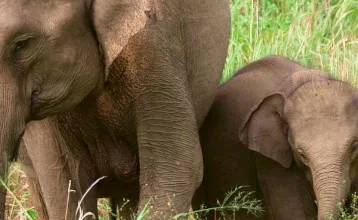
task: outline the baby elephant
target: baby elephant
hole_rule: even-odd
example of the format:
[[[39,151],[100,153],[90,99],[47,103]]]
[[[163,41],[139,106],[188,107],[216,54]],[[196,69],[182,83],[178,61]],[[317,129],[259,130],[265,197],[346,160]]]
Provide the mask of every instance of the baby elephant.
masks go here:
[[[210,112],[200,131],[204,162],[204,180],[193,201],[193,206],[197,207],[201,204],[212,206],[216,205],[218,200],[222,201],[226,193],[238,185],[248,185],[257,191],[256,196],[263,199],[266,208],[265,219],[293,220],[314,219],[323,219],[328,216],[336,216],[340,213],[337,204],[344,201],[355,188],[358,168],[358,91],[347,83],[331,79],[328,75],[321,71],[304,67],[283,57],[270,56],[250,64],[241,69],[236,76],[220,88]],[[244,215],[238,219],[251,218]]]

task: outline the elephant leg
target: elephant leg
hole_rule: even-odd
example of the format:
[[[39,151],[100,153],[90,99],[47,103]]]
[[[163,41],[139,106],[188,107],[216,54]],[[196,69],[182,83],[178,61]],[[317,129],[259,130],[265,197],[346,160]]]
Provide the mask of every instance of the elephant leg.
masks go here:
[[[80,197],[79,199],[83,198],[81,206],[83,213],[90,212],[95,215],[96,219],[98,219],[97,196],[97,185],[93,185],[97,179],[93,179],[91,169],[90,171],[91,166],[88,162],[86,157],[86,159],[82,161],[81,160],[77,160],[75,161],[76,165],[75,174],[72,173],[72,177],[76,180],[76,186],[75,184],[76,194]],[[86,195],[85,196],[86,191],[88,191]]]
[[[198,130],[194,108],[191,102],[191,96],[188,82],[186,79],[186,73],[178,71],[173,67],[148,60],[152,64],[148,68],[140,67],[140,71],[148,75],[142,79],[142,87],[139,92],[136,102],[136,110],[137,138],[139,155],[140,173],[140,200],[139,205],[142,209],[152,199],[152,204],[155,210],[163,213],[163,219],[176,213],[185,212],[189,210],[191,200],[194,192],[201,182],[203,170],[201,150],[198,135]],[[162,57],[163,53],[156,48],[147,47],[152,44],[148,42],[149,43],[140,47],[148,49],[153,52],[149,52],[141,53],[146,54],[154,53],[157,56]],[[143,43],[135,42],[141,45]]]
[[[153,33],[149,30],[145,30],[131,39],[118,60],[113,63],[112,68],[121,70],[121,63],[127,63],[125,74],[138,76],[138,83],[135,93],[134,110],[140,170],[139,180],[140,184],[140,191],[139,208],[143,209],[149,202],[154,209],[148,215],[154,215],[155,211],[162,214],[161,218],[167,219],[177,213],[189,211],[191,200],[195,190],[199,187],[202,179],[203,171],[202,157],[198,134],[198,130],[195,112],[192,102],[187,74],[185,68],[180,61],[176,60],[176,54],[184,52],[175,50],[181,50],[178,42],[171,42],[162,39],[169,39],[169,36],[158,36],[158,34],[167,34],[171,32],[159,33]],[[174,66],[162,61],[172,59]]]
[[[312,187],[307,180],[303,172],[299,170],[295,164],[288,168],[284,168],[278,163],[257,153],[256,155],[256,163],[258,179],[261,190],[263,194],[266,211],[265,219],[290,219],[294,220],[309,219],[316,219],[317,215],[317,210]]]
[[[202,158],[200,150],[200,146],[196,137],[196,129],[190,128],[191,126],[195,127],[195,123],[184,122],[176,128],[171,127],[166,120],[165,125],[156,127],[155,124],[161,124],[160,120],[152,125],[144,123],[139,125],[138,130],[139,140],[140,170],[140,199],[139,208],[142,209],[148,204],[153,205],[154,211],[163,212],[162,218],[166,219],[177,213],[188,212],[191,200],[195,191],[201,182],[202,176]],[[184,134],[185,127],[189,127],[190,134]],[[175,134],[176,132],[181,133],[177,138]],[[182,142],[177,140],[181,138],[185,139]],[[179,128],[182,131],[174,131]],[[169,141],[165,141],[168,137]]]
[[[22,167],[23,168],[25,173],[26,173],[26,178],[30,188],[32,204],[34,204],[36,212],[37,212],[38,219],[49,219],[48,212],[47,214],[47,209],[42,192],[39,180],[34,169],[32,162],[27,152],[25,145],[21,144],[19,149],[18,156],[18,162]]]
[[[67,209],[67,202],[69,181],[71,178],[70,171],[68,166],[67,159],[61,151],[61,145],[64,144],[59,133],[57,133],[55,128],[49,119],[45,119],[41,121],[31,122],[26,129],[23,139],[23,143],[26,148],[19,160],[29,177],[33,190],[41,204],[41,209],[45,210],[44,205],[48,213],[44,219],[56,219],[60,220],[65,218],[66,208],[68,216],[73,216],[76,209],[79,198],[76,193],[71,193],[69,203]]]
[[[160,80],[167,77],[162,76],[152,81],[160,83],[150,88],[147,88],[149,92],[142,94],[139,100],[137,112],[137,128],[140,168],[140,208],[142,208],[152,199],[152,203],[156,211],[163,212],[163,218],[167,218],[174,214],[188,211],[193,194],[201,182],[203,173],[203,168],[201,151],[199,141],[194,109],[189,99],[188,88],[185,88],[185,79],[180,83],[180,79],[173,81],[173,85],[169,83],[168,88],[174,89],[171,91],[163,92],[162,85],[169,82],[160,82]],[[174,96],[181,93],[178,98]]]

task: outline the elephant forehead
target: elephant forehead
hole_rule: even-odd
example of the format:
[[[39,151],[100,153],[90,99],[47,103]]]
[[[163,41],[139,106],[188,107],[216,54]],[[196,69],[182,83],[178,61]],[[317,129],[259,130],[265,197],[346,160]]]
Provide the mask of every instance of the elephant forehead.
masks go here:
[[[299,88],[289,99],[285,107],[285,112],[288,118],[292,120],[308,121],[316,119],[342,121],[353,120],[353,118],[357,118],[358,113],[358,109],[354,102],[353,96],[356,92],[356,89],[345,83],[337,81],[326,81],[324,82],[313,82],[307,83]]]
[[[347,107],[348,103],[336,102],[332,102],[328,104],[326,102],[324,106],[320,107],[310,106],[306,106],[305,110],[297,107],[295,112],[288,115],[287,120],[291,129],[296,130],[303,133],[307,131],[308,133],[313,132],[318,134],[323,132],[327,132],[334,131],[335,133],[339,132],[343,132],[348,133],[348,132],[357,130],[358,122],[358,113],[355,109],[355,114],[347,111]]]
[[[61,4],[42,5],[42,12],[40,18],[39,16],[39,21],[42,25],[41,28],[45,31],[49,33],[53,33],[61,29],[60,27],[64,26],[65,24],[69,24],[74,21],[73,20],[76,15],[81,15],[83,11],[77,10],[74,4],[70,2],[64,2]]]
[[[75,12],[73,5],[73,3],[64,1],[48,1],[38,0],[34,1],[22,0],[0,0],[0,39],[6,39],[9,35],[28,31],[35,30],[43,32],[53,32],[58,24],[63,24],[69,21],[73,16]]]
[[[331,148],[344,152],[350,141],[352,141],[352,137],[355,137],[357,132],[357,127],[353,123],[349,123],[346,121],[330,120],[330,117],[325,119],[305,120],[296,121],[297,123],[290,124],[290,129],[291,137],[296,146],[304,150],[317,150]]]
[[[20,28],[21,24],[28,18],[23,14],[22,13],[22,6],[14,2],[14,4],[7,4],[3,1],[1,1],[0,4],[0,38],[4,38],[6,33],[8,33],[16,29]],[[11,1],[7,1],[5,2],[9,2]]]
[[[329,131],[335,131],[336,133],[343,132],[341,133],[346,133],[350,130],[357,128],[357,123],[352,121],[347,118],[341,117],[332,117],[328,115],[323,115],[315,117],[307,117],[302,115],[302,117],[289,120],[290,129],[292,130],[299,131],[299,133],[311,133],[309,132],[324,133],[326,130],[329,134]]]
[[[358,109],[354,102],[353,96],[355,89],[349,86],[337,82],[336,85],[328,84],[325,81],[326,86],[322,86],[321,84],[313,84],[300,89],[299,94],[295,94],[287,103],[285,107],[286,118],[291,131],[297,136],[303,136],[303,139],[313,139],[309,137],[323,138],[328,140],[332,136],[341,138],[355,136],[358,130]]]

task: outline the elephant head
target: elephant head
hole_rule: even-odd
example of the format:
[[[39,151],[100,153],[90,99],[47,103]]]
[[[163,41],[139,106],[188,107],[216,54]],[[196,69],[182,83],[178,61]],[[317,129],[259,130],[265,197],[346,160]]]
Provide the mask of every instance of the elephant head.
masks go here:
[[[343,82],[332,80],[323,80],[321,81],[310,81],[298,86],[288,95],[279,92],[268,95],[252,109],[239,133],[240,139],[247,144],[248,148],[276,161],[284,167],[289,168],[294,161],[301,167],[307,178],[312,184],[318,204],[318,219],[333,215],[338,215],[338,203],[346,199],[350,191],[351,184],[356,177],[358,146],[358,113],[357,90],[348,84]]]
[[[104,0],[100,1],[82,0],[40,0],[36,1],[20,0],[5,1],[1,0],[0,5],[0,141],[0,155],[4,155],[1,161],[0,174],[3,178],[9,162],[15,159],[19,143],[27,123],[32,120],[38,120],[67,110],[81,103],[90,93],[94,93],[101,87],[107,76],[109,67],[115,58],[126,44],[130,37],[143,28],[146,22],[146,16],[144,12],[148,6],[147,1],[126,1]],[[138,13],[139,9],[143,13]],[[117,13],[120,9],[121,13]]]

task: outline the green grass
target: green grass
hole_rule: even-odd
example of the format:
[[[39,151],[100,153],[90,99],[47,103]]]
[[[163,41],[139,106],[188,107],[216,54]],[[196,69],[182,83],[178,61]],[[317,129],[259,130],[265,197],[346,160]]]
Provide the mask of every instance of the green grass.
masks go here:
[[[358,218],[358,197],[356,193],[353,193],[352,197],[352,201],[351,201],[349,206],[348,207],[348,208],[342,205],[344,204],[338,204],[341,214],[339,217],[339,220],[357,220]]]
[[[235,219],[235,212],[239,211],[248,213],[250,215],[254,216],[259,217],[263,216],[264,212],[262,201],[254,198],[253,196],[254,192],[247,190],[247,187],[239,186],[228,192],[223,200],[217,202],[217,206],[208,208],[209,207],[202,206],[201,209],[192,211],[185,213],[176,214],[176,215],[168,217],[163,215],[157,211],[153,210],[152,204],[155,203],[155,198],[151,198],[146,204],[144,208],[138,215],[133,217],[133,220],[144,220],[150,212],[154,218],[165,219],[171,219],[175,220],[180,219],[208,219],[208,212],[215,212],[216,219]],[[171,207],[171,202],[168,202],[168,206]],[[171,210],[174,212],[176,211],[173,209]]]
[[[232,36],[227,60],[222,79],[222,83],[228,80],[241,67],[253,61],[268,55],[281,55],[296,60],[306,66],[322,69],[334,77],[344,80],[349,80],[352,84],[357,85],[358,55],[358,42],[357,38],[358,32],[358,1],[354,0],[231,0],[232,24]],[[13,195],[9,194],[7,199],[7,213],[8,219],[20,219],[26,214],[33,215],[31,199],[25,179],[25,175],[16,164],[12,169],[8,185]],[[100,200],[100,219],[108,219],[109,205],[107,200]],[[347,214],[340,219],[354,219],[351,215]]]
[[[173,219],[183,218],[187,218],[191,216],[196,219],[200,219],[205,218],[207,213],[210,211],[214,211],[218,219],[235,219],[235,212],[243,211],[253,216],[258,217],[262,217],[265,212],[263,206],[262,201],[256,199],[252,196],[254,192],[252,192],[245,190],[245,187],[239,186],[230,191],[227,193],[223,201],[218,201],[217,206],[208,208],[202,206],[201,209],[193,211],[188,213],[184,213],[176,215]]]
[[[231,0],[232,5],[231,9],[232,15],[232,37],[229,50],[229,54],[221,82],[227,81],[235,72],[239,68],[253,61],[268,55],[281,55],[296,60],[306,66],[319,68],[324,70],[328,73],[337,78],[350,81],[356,85],[357,81],[356,73],[358,68],[357,52],[358,46],[357,36],[358,34],[358,23],[356,19],[358,16],[358,1],[352,0],[262,0]]]
[[[29,192],[29,187],[26,181],[26,175],[18,164],[14,163],[11,167],[8,177],[7,182],[6,188],[8,192],[6,200],[6,219],[16,220],[17,219],[29,219],[32,217],[34,220],[36,217],[36,213],[33,208],[31,202],[31,196]],[[0,179],[1,185],[6,184]]]

